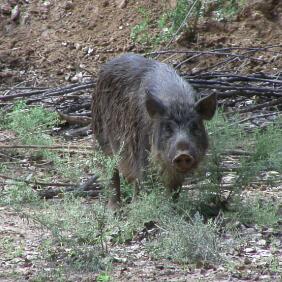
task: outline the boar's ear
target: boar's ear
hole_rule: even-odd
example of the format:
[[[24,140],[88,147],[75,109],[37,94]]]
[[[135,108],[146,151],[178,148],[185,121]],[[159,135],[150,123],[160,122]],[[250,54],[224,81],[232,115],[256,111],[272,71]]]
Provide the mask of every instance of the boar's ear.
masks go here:
[[[147,111],[151,118],[153,118],[157,116],[161,116],[165,114],[166,110],[166,107],[160,99],[154,95],[148,90],[147,89],[145,90],[146,94],[145,99],[145,103]]]
[[[196,111],[200,114],[203,119],[208,120],[212,119],[213,116],[216,110],[217,104],[217,99],[215,94],[214,93],[210,95],[201,99],[196,103],[195,107]]]

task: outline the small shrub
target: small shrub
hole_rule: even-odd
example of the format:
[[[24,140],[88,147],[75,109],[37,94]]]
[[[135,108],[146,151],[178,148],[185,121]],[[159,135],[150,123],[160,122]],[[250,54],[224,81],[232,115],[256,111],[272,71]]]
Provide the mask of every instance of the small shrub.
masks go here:
[[[104,205],[99,203],[88,205],[82,203],[81,199],[75,198],[71,195],[66,195],[61,202],[52,204],[45,203],[44,213],[39,210],[34,213],[31,217],[52,233],[52,245],[46,244],[44,248],[46,253],[53,261],[63,257],[63,262],[68,265],[78,270],[83,270],[96,271],[107,268],[110,260],[107,260],[108,252],[108,243],[117,225],[116,221],[112,213],[106,209]]]
[[[199,261],[219,262],[221,258],[220,253],[223,246],[218,230],[218,226],[211,220],[205,223],[202,216],[198,213],[196,213],[189,223],[187,222],[180,217],[167,218],[162,226],[162,230],[159,238],[152,243],[154,253],[158,256],[169,258],[179,262],[192,263]]]
[[[232,214],[228,214],[232,218],[234,218],[244,224],[256,224],[262,226],[273,226],[279,222],[280,218],[279,211],[281,207],[278,202],[271,202],[264,199],[259,199],[258,197],[253,199],[248,199],[244,201],[238,197],[235,201],[234,205],[235,207]]]
[[[17,133],[17,135],[23,144],[32,145],[52,145],[53,141],[50,135],[46,133],[53,126],[58,123],[58,115],[54,112],[47,111],[45,108],[39,106],[33,107],[27,107],[24,102],[19,102],[8,115],[5,121],[5,127],[12,130]],[[55,158],[55,154],[47,151],[48,150],[41,150],[36,152],[35,157],[45,157],[50,159]]]
[[[17,184],[12,184],[6,189],[1,191],[0,194],[0,203],[6,205],[18,205],[25,204],[29,203],[29,204],[33,203],[37,203],[39,200],[38,194],[26,184],[24,183],[15,183]]]

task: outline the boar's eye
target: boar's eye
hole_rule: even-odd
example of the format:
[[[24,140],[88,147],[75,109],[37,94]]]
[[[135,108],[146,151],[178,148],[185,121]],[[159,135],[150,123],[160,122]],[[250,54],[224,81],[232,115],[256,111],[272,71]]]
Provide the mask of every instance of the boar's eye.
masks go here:
[[[200,129],[200,124],[197,122],[193,121],[190,125],[190,130],[194,132],[197,131],[201,130]]]
[[[172,134],[174,130],[174,127],[172,123],[165,123],[163,129],[167,134]]]

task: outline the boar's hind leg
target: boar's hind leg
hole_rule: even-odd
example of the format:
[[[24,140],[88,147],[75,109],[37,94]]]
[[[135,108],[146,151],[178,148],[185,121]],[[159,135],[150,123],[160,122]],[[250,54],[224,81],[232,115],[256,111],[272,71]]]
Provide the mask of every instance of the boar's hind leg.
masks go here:
[[[110,194],[108,204],[109,208],[113,209],[114,210],[119,208],[121,200],[120,182],[120,178],[118,169],[114,169],[112,179],[111,178]]]

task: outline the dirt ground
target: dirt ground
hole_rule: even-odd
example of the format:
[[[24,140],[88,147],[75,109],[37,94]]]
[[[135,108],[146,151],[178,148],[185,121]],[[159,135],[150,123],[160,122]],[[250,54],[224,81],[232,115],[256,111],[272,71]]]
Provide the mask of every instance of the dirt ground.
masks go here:
[[[168,4],[158,0],[130,1],[120,8],[120,1],[94,0],[64,0],[36,1],[0,0],[0,88],[22,84],[36,86],[53,86],[82,81],[90,77],[95,77],[100,65],[115,55],[125,52],[146,52],[151,50],[135,43],[130,39],[131,28],[142,20],[137,8],[144,7],[156,18],[164,11]],[[155,261],[147,256],[140,241],[128,246],[117,247],[111,251],[121,258],[126,254],[126,262],[118,263],[113,273],[114,281],[240,281],[244,280],[255,281],[280,281],[281,277],[272,276],[270,272],[263,273],[259,270],[264,266],[260,258],[270,256],[272,249],[264,242],[272,231],[246,228],[245,232],[255,235],[249,246],[239,254],[230,254],[230,258],[242,260],[242,265],[251,257],[258,261],[253,270],[247,267],[245,276],[230,277],[221,269],[211,267],[195,269],[186,269],[169,261]],[[195,42],[188,41],[184,33],[170,48],[198,50],[228,47],[255,47],[269,45],[277,46],[275,50],[282,50],[282,2],[278,0],[249,0],[247,6],[233,19],[229,19],[219,22],[207,17],[199,23],[197,38]],[[45,268],[44,263],[38,259],[38,249],[44,233],[37,225],[22,218],[14,211],[0,207],[0,238],[10,238],[19,249],[19,256],[11,258],[4,246],[0,246],[0,281],[22,281],[29,280],[38,268]],[[271,64],[261,65],[253,63],[243,67],[246,73],[265,71],[272,74],[282,72],[281,57],[275,57],[275,51],[264,54],[262,59],[270,60]],[[95,276],[74,276],[73,281],[95,281]],[[11,274],[15,270],[23,274],[21,278],[5,278],[4,272]],[[201,62],[201,66],[212,64],[217,58],[207,58]],[[191,62],[189,68],[199,67],[199,62]],[[281,240],[281,234],[278,234],[277,241]],[[282,267],[282,259],[278,266]],[[281,249],[279,254],[282,258]],[[87,141],[91,146],[91,141]],[[152,33],[156,32],[153,28]]]
[[[133,26],[139,23],[143,19],[138,10],[141,6],[150,12],[150,19],[158,18],[168,4],[158,1],[129,1],[125,7],[121,8],[117,5],[118,1],[109,1],[105,0],[93,1],[82,0],[72,1],[32,1],[2,0],[0,18],[0,82],[11,85],[15,83],[27,80],[37,84],[53,85],[57,83],[75,82],[80,78],[77,74],[82,72],[82,77],[95,76],[100,65],[111,57],[124,52],[147,52],[146,48],[134,43],[130,38],[130,32]],[[199,23],[196,42],[190,42],[183,33],[178,39],[178,43],[170,47],[187,48],[192,50],[211,49],[226,47],[255,47],[267,45],[281,45],[282,31],[282,1],[270,0],[263,1],[251,0],[247,6],[231,21],[225,20],[218,22],[208,16]],[[268,66],[250,65],[244,67],[250,71],[258,72],[265,69],[271,72],[277,72],[279,65],[269,52],[264,59],[272,58],[272,64]],[[200,63],[208,65],[218,58],[207,58]],[[188,67],[192,69],[199,62],[192,63]],[[12,12],[18,7],[17,17]],[[153,28],[150,32],[155,32]]]

